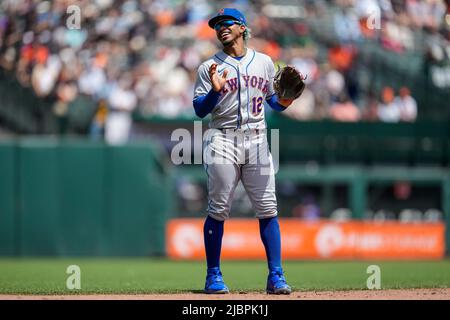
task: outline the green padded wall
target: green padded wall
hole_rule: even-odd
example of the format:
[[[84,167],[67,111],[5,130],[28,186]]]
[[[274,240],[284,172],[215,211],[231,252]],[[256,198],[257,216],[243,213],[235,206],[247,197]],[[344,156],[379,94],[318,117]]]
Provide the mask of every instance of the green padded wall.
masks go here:
[[[108,221],[110,233],[110,245],[109,254],[128,256],[138,255],[163,254],[164,242],[163,244],[165,221],[168,211],[169,194],[166,186],[167,176],[161,172],[155,154],[149,146],[145,147],[135,145],[127,148],[111,147],[107,150],[108,154],[108,178],[107,188],[109,202],[107,206],[109,214]]]
[[[13,255],[15,252],[15,206],[16,170],[16,148],[14,142],[0,141],[0,255]]]
[[[60,228],[60,208],[61,190],[59,182],[58,143],[52,140],[24,140],[19,143],[19,177],[18,181],[19,185],[19,213],[18,247],[21,255],[59,255],[63,253],[62,248],[62,240],[61,236],[63,231]]]
[[[60,231],[64,233],[64,240],[61,244],[62,253],[76,255],[102,255],[105,244],[104,238],[105,234],[105,188],[105,149],[102,145],[83,142],[70,141],[60,145],[58,155],[59,169],[60,207]]]
[[[171,209],[170,180],[162,160],[162,152],[150,143],[142,144],[133,144],[115,147],[83,140],[29,138],[6,144],[0,144],[0,233],[0,255],[46,256],[144,256],[164,254],[165,223]]]

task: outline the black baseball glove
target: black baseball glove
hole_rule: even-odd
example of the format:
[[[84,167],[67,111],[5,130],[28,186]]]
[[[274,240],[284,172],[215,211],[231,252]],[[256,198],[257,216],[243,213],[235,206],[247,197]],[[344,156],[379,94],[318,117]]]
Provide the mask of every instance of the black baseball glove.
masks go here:
[[[294,100],[300,97],[305,87],[304,81],[306,78],[300,72],[296,70],[293,66],[288,65],[281,68],[277,71],[275,75],[273,84],[274,90],[278,97],[282,99],[287,99]]]

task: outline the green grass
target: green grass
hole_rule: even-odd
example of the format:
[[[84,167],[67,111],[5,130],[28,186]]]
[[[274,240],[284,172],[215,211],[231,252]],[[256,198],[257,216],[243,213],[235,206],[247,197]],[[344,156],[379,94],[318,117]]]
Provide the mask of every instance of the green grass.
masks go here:
[[[163,259],[98,259],[76,258],[54,259],[27,259],[0,259],[0,294],[75,294],[98,293],[120,293],[125,294],[199,292],[203,288],[205,266],[203,262],[176,262]],[[377,264],[381,269],[381,289],[396,288],[437,288],[450,287],[450,259],[441,261],[409,261],[405,262],[371,261],[314,262],[308,261],[285,261],[284,267],[289,284],[296,290],[335,290],[366,289],[366,281],[369,276],[365,271],[370,264]],[[232,292],[251,291],[263,292],[266,278],[266,265],[264,261],[223,261],[222,268],[225,280]],[[81,290],[70,290],[66,289],[67,267],[74,264],[81,268]]]

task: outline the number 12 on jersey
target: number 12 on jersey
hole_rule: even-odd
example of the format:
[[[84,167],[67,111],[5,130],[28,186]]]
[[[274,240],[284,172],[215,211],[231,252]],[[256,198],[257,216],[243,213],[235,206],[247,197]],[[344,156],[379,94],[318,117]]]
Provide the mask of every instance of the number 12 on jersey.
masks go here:
[[[253,97],[252,100],[252,112],[254,115],[258,115],[262,110],[262,106],[263,98],[261,97]]]

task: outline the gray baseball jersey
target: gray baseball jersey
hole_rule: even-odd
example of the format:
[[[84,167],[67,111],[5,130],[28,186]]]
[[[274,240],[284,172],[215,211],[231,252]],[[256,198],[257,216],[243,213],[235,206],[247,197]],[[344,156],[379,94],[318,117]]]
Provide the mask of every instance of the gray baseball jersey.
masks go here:
[[[212,64],[216,64],[220,76],[226,68],[228,72],[225,86],[222,90],[217,104],[211,113],[210,129],[205,135],[203,143],[203,161],[207,176],[208,200],[208,214],[217,220],[224,220],[228,218],[235,189],[239,181],[243,183],[258,218],[269,218],[277,215],[277,204],[275,192],[275,182],[272,158],[269,151],[266,132],[266,124],[264,116],[264,100],[274,94],[273,87],[273,78],[275,74],[275,69],[271,58],[248,48],[246,55],[240,60],[236,60],[223,52],[219,52],[199,66],[193,99],[208,93],[212,87],[208,71]]]
[[[247,53],[241,60],[237,60],[221,51],[201,64],[198,70],[198,74],[194,94],[194,99],[199,96],[206,95],[212,88],[211,82],[208,71],[212,64],[218,64],[217,70],[220,76],[226,68],[228,72],[226,84],[222,91],[218,102],[212,113],[212,117],[209,126],[212,128],[224,128],[261,129],[266,128],[263,104],[266,98],[274,94],[273,87],[273,80],[275,73],[274,65],[270,57],[251,49],[247,49]]]

